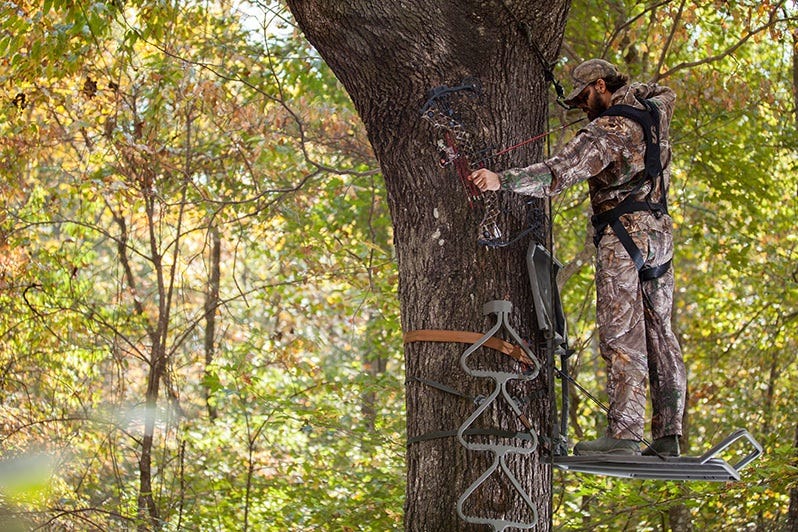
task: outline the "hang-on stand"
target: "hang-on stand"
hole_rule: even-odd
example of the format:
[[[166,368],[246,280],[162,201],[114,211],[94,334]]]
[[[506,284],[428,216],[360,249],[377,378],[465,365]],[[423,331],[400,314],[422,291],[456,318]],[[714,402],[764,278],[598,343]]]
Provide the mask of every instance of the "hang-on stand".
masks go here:
[[[572,379],[568,371],[568,359],[571,353],[568,348],[566,325],[556,278],[561,266],[542,245],[532,242],[528,249],[526,259],[533,295],[538,328],[543,332],[548,344],[548,366],[552,383],[554,372],[559,378],[561,389],[561,407],[559,411],[553,400],[553,431],[551,445],[554,466],[562,470],[627,478],[666,480],[735,481],[740,479],[740,470],[759,457],[763,451],[762,447],[746,429],[738,429],[700,457],[671,457],[615,455],[568,456],[568,432],[567,428],[569,397],[569,387],[573,385],[588,393]],[[728,450],[739,441],[745,441],[752,450],[732,466],[719,456]],[[555,355],[559,355],[560,369],[554,366]]]

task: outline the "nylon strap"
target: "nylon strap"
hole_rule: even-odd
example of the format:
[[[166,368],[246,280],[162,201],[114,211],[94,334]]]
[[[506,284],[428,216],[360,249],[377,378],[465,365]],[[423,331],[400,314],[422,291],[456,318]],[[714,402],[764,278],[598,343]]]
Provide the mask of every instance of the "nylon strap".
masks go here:
[[[530,441],[532,438],[528,432],[513,432],[500,429],[486,428],[482,429],[476,428],[470,428],[463,432],[465,436],[493,436],[503,438],[515,438]],[[408,446],[422,442],[453,437],[457,436],[458,430],[450,431],[433,431],[417,436],[408,438],[407,445]]]
[[[641,281],[647,281],[659,278],[667,272],[671,265],[671,260],[656,266],[645,266],[645,261],[640,250],[631,237],[620,219],[620,214],[608,222],[604,221],[599,223],[594,222],[596,233],[594,237],[594,241],[597,248],[604,230],[607,226],[611,227],[618,239],[632,259],[638,272],[639,277]],[[608,211],[614,215],[613,211]]]
[[[509,6],[506,0],[501,0],[501,4],[505,10],[514,21],[517,29],[525,39],[527,43],[539,61],[544,72],[544,79],[552,84],[555,89],[557,96],[556,100],[557,104],[566,109],[570,109],[564,102],[564,90],[561,84],[556,78],[553,71],[556,62],[551,62],[547,61],[532,35],[532,31],[530,27],[526,22],[521,20],[518,16]]]
[[[659,119],[659,112],[656,106],[648,100],[637,98],[647,109],[643,110],[624,104],[618,104],[611,107],[604,111],[600,116],[618,116],[630,119],[638,123],[642,129],[646,146],[645,161],[645,165],[648,177],[655,179],[661,175],[662,171],[660,144]]]
[[[424,379],[419,377],[409,377],[407,381],[412,381],[421,383],[444,392],[473,401],[474,397],[470,396],[444,384],[434,381],[428,379]]]
[[[403,338],[405,344],[416,342],[425,342],[460,343],[473,344],[482,339],[484,335],[476,332],[452,330],[440,330],[425,329],[405,332]],[[505,354],[520,362],[532,367],[536,366],[520,347],[496,337],[491,337],[483,345]],[[487,435],[511,438],[530,438],[529,434],[505,431],[497,429],[468,429],[464,434],[469,435]],[[418,436],[408,438],[407,445],[438,439],[457,436],[457,431],[434,431]],[[470,399],[467,395],[449,387],[420,378],[414,376],[413,380],[427,384],[446,392]]]
[[[460,343],[473,344],[479,341],[483,338],[484,334],[470,331],[444,330],[423,329],[405,332],[403,338],[405,344],[416,342],[425,342]],[[495,337],[490,337],[483,345],[505,354],[518,361],[531,367],[535,367],[534,361],[530,360],[521,348],[511,343]]]

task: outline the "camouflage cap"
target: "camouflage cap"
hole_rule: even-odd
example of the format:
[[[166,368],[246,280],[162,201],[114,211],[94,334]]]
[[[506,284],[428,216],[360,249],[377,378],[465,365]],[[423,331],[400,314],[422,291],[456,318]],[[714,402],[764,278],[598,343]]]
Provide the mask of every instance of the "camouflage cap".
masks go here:
[[[573,80],[574,88],[564,101],[569,105],[577,98],[586,87],[597,80],[611,76],[619,75],[619,73],[616,67],[607,61],[600,59],[590,59],[576,66],[573,70],[571,74]]]

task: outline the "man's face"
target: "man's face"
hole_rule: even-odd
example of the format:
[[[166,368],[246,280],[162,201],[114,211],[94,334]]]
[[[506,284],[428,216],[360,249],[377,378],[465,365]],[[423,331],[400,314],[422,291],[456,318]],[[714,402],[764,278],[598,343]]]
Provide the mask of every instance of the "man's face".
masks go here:
[[[587,114],[588,119],[592,121],[608,108],[608,105],[600,95],[595,85],[603,80],[598,80],[585,87],[585,88],[575,100],[573,106],[582,110]]]

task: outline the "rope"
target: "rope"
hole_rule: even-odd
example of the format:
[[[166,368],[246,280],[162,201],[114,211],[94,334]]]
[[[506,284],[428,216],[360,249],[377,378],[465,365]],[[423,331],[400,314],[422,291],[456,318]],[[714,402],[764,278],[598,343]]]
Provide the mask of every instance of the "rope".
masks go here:
[[[462,392],[444,384],[434,381],[428,379],[424,379],[419,377],[408,377],[408,382],[414,381],[431,387],[450,394],[472,401],[476,401],[476,398]]]
[[[570,109],[564,102],[564,89],[554,75],[553,69],[557,62],[548,62],[541,51],[536,41],[532,38],[531,29],[527,23],[519,19],[517,15],[511,10],[506,0],[500,0],[502,6],[515,23],[517,29],[524,37],[528,46],[530,47],[540,63],[544,72],[544,79],[549,82],[554,86],[557,97],[556,102],[566,109]]]
[[[505,148],[492,155],[492,157],[497,157],[545,137],[547,137],[554,133],[565,129],[585,120],[586,120],[586,117],[582,117],[565,124],[529,138],[518,143]],[[550,144],[547,139],[547,145],[549,145],[549,157],[550,155]]]

